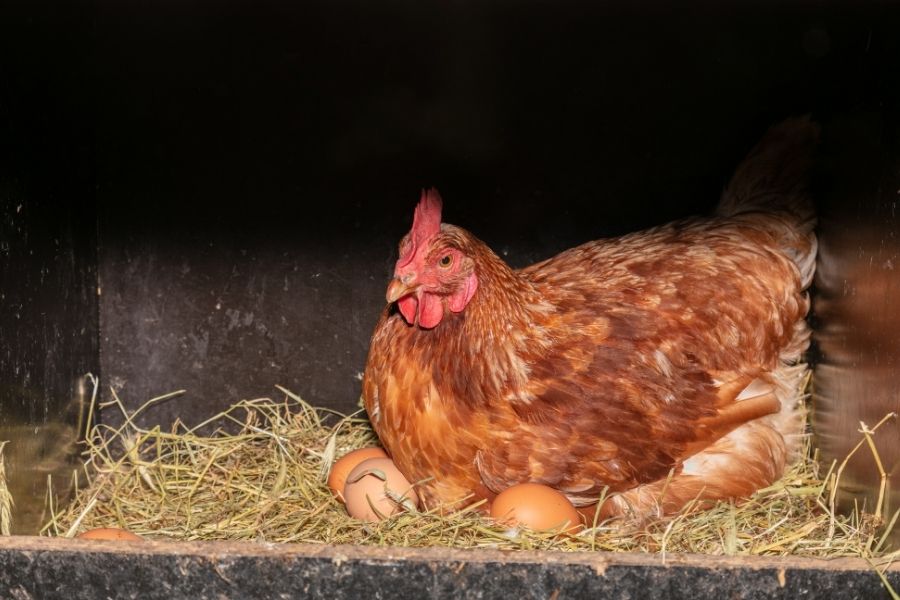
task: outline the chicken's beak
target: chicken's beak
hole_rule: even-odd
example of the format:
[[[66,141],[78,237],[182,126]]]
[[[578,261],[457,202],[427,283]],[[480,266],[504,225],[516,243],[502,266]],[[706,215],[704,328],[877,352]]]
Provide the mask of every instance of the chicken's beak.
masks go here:
[[[390,283],[387,289],[386,298],[388,303],[391,304],[403,297],[415,291],[416,285],[411,282],[405,282],[399,278],[394,278]]]

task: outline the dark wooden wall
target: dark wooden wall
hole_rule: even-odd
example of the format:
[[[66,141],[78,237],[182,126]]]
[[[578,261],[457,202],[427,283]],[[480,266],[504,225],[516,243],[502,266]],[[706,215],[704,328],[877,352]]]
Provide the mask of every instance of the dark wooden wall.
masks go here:
[[[176,388],[188,388],[189,395],[158,409],[147,418],[198,418],[239,398],[273,393],[276,382],[312,401],[346,410],[355,408],[369,336],[380,308],[397,241],[408,227],[420,187],[437,185],[446,199],[445,219],[473,230],[514,264],[524,264],[591,238],[614,234],[706,210],[714,203],[734,164],[770,123],[792,114],[811,113],[824,122],[848,112],[872,110],[897,95],[895,8],[762,3],[617,6],[591,2],[494,2],[473,3],[333,2],[146,5],[140,8],[103,4],[89,38],[93,46],[101,247],[103,377],[132,404]]]
[[[9,442],[3,450],[9,486],[16,504],[11,531],[30,532],[39,525],[50,474],[64,493],[76,458],[77,429],[90,389],[83,377],[88,373],[99,374],[99,326],[97,228],[95,185],[93,94],[86,68],[88,57],[80,43],[89,35],[86,21],[73,14],[67,23],[54,12],[35,4],[20,14],[13,5],[0,7],[0,443]]]
[[[96,369],[132,408],[155,395],[185,387],[188,394],[145,413],[147,422],[197,421],[239,399],[275,393],[274,384],[285,385],[313,403],[353,411],[368,345],[401,234],[407,230],[420,187],[437,185],[445,198],[445,219],[474,231],[514,265],[523,265],[592,238],[613,235],[710,209],[740,157],[773,121],[809,112],[825,126],[825,146],[833,163],[848,165],[847,182],[866,173],[853,139],[883,137],[877,160],[895,159],[900,99],[900,8],[889,3],[761,2],[616,3],[489,0],[482,2],[367,2],[67,3],[11,2],[0,8],[0,335],[0,423],[44,423],[63,413],[81,372]],[[854,217],[835,210],[831,223]]]

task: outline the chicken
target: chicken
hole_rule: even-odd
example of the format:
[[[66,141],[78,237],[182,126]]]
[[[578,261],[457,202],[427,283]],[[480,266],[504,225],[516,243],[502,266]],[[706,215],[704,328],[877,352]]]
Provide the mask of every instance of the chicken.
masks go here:
[[[418,486],[425,506],[452,510],[493,496],[516,483],[535,482],[560,490],[578,507],[588,507],[608,493],[601,515],[645,519],[674,512],[691,502],[745,497],[775,481],[798,452],[804,429],[803,386],[808,369],[801,360],[810,338],[806,320],[817,245],[807,179],[819,130],[809,119],[792,119],[772,128],[738,168],[711,217],[684,220],[622,237],[590,242],[523,269],[513,270],[469,231],[441,222],[442,201],[435,190],[423,191],[410,232],[402,240],[385,307],[373,335],[363,380],[363,401],[374,429],[401,472]]]

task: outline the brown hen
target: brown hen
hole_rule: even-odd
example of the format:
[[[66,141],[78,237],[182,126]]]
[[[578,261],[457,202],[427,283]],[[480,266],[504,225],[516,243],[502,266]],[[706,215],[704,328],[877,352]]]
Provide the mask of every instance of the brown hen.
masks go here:
[[[602,515],[628,515],[640,519],[676,511],[689,502],[744,497],[776,480],[797,451],[803,428],[802,384],[808,368],[801,361],[810,335],[805,320],[816,251],[813,208],[807,193],[807,177],[818,129],[807,119],[794,119],[772,128],[736,171],[713,217],[685,220],[618,238],[589,242],[522,270],[513,270],[470,232],[441,222],[441,200],[435,190],[423,192],[410,233],[404,237],[385,308],[372,338],[363,384],[364,402],[373,426],[401,472],[411,481],[418,481],[425,506],[457,508],[523,482],[541,483],[560,490],[577,506],[592,505],[608,490]]]

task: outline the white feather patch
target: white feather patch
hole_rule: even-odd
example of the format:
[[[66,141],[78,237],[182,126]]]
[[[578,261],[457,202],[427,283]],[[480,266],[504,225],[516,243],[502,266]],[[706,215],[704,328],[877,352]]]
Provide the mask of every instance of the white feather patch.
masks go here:
[[[776,389],[774,385],[760,379],[755,379],[741,391],[736,398],[736,401],[744,400],[761,396],[772,392]]]
[[[653,352],[657,367],[661,373],[667,377],[672,377],[673,366],[671,362],[662,350],[658,349]]]

